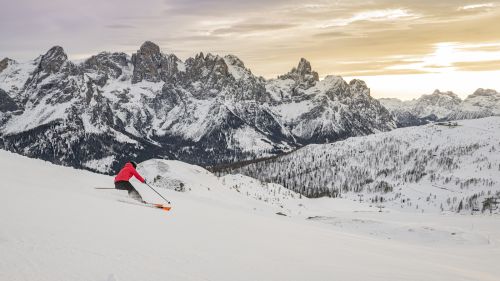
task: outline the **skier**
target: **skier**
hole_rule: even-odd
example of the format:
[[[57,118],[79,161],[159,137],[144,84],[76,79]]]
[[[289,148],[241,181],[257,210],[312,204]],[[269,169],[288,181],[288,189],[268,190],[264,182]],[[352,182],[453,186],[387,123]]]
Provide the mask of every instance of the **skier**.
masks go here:
[[[117,176],[115,177],[114,181],[116,189],[121,190],[127,190],[130,197],[141,202],[145,202],[144,201],[141,196],[138,192],[129,181],[130,177],[135,176],[141,183],[146,183],[146,181],[136,170],[137,164],[133,161],[128,161],[124,166],[119,172]]]

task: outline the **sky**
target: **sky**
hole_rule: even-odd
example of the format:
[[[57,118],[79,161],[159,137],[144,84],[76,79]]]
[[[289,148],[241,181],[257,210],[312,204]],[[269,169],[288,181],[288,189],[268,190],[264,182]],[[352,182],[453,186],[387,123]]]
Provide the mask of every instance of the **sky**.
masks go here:
[[[431,93],[436,89],[453,91],[463,98],[479,87],[500,90],[500,1],[430,0],[362,0],[358,1],[288,0],[113,0],[53,0],[49,1],[31,0],[0,0],[1,13],[0,22],[0,58],[7,57],[22,61],[35,58],[56,44],[62,46],[71,59],[79,60],[104,51],[118,51],[133,54],[146,39],[159,45],[164,53],[174,53],[183,60],[200,52],[224,55],[229,53],[238,56],[254,74],[269,78],[288,72],[302,57],[308,59],[321,78],[330,75],[340,75],[348,79],[359,78],[366,81],[374,97],[393,97],[408,99]]]

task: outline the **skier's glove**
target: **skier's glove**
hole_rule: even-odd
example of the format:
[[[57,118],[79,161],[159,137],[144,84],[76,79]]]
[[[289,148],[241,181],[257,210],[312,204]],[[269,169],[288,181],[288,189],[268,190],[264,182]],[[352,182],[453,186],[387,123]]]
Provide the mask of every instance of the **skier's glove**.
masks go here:
[[[148,183],[145,177],[144,179],[144,183],[147,184]]]

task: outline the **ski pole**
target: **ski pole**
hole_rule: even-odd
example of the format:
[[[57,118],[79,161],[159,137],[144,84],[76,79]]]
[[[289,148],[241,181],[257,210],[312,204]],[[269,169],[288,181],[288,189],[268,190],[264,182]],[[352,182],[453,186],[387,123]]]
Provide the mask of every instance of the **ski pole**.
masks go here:
[[[144,183],[150,188],[163,199],[169,204],[170,204],[170,201],[169,201],[165,198],[151,186],[147,183],[145,181]]]

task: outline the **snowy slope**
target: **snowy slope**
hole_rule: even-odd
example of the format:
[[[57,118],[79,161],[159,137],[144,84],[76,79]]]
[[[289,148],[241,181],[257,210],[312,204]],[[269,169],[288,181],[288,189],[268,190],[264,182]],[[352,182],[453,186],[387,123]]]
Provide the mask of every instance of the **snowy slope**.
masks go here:
[[[302,196],[277,184],[271,184],[263,183],[258,180],[241,175],[228,175],[219,178],[202,167],[192,165],[179,161],[154,159],[140,163],[137,170],[155,186],[164,189],[177,191],[185,193],[189,196],[194,196],[212,200],[217,200],[219,204],[226,204],[237,205],[241,207],[245,206],[249,210],[261,209],[261,207],[257,208],[257,206],[265,206],[264,209],[289,215],[297,214],[304,210],[296,207],[302,203]],[[241,202],[241,198],[249,199],[250,204]]]
[[[37,66],[39,62],[39,58],[32,61],[23,62],[19,62],[6,58],[0,61],[0,84],[2,89],[8,93],[13,97],[18,94],[22,91],[24,85]]]
[[[216,186],[217,180],[199,168],[176,162],[165,162],[171,172],[161,173],[166,177],[174,174],[192,188],[190,192],[180,192],[159,188],[160,192],[172,201],[174,208],[169,212],[118,202],[125,197],[123,192],[111,190],[95,190],[93,186],[111,186],[112,177],[55,165],[6,152],[0,151],[1,188],[0,207],[0,280],[106,280],[110,281],[147,280],[329,280],[333,278],[343,280],[465,280],[490,281],[497,280],[500,273],[497,262],[500,257],[500,227],[495,216],[476,217],[451,215],[443,216],[389,212],[379,213],[365,205],[338,199],[301,199],[312,218],[306,220],[301,215],[285,217],[274,214],[266,206],[272,206],[246,196],[232,189],[207,192],[194,188],[204,183]],[[134,180],[134,184],[147,200],[155,200],[154,194]],[[226,178],[226,186],[230,180],[244,185],[249,179]],[[143,163],[142,168],[160,167],[156,161]],[[258,210],[248,209],[252,204]]]
[[[491,197],[500,198],[500,116],[480,119],[459,121],[458,123],[436,123],[418,127],[409,127],[363,137],[357,137],[330,144],[307,146],[287,155],[227,171],[231,173],[241,173],[269,182],[279,183],[290,189],[312,197],[325,196],[341,196],[411,211],[424,212],[460,211],[468,213],[482,211],[484,207],[484,200]]]

